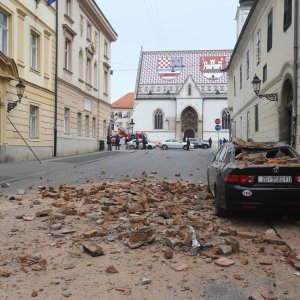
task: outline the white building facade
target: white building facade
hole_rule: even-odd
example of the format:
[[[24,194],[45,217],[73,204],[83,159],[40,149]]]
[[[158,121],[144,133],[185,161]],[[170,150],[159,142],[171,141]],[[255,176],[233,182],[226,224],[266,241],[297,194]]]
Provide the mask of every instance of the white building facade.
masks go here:
[[[99,150],[99,140],[105,140],[109,129],[108,119],[110,115],[111,107],[110,91],[111,87],[110,73],[111,61],[111,43],[117,40],[117,34],[112,27],[94,0],[60,0],[55,3],[58,7],[58,88],[57,121],[57,155],[59,156],[97,151]]]
[[[134,132],[145,132],[150,140],[161,140],[169,138],[183,139],[185,137],[193,137],[207,139],[211,138],[216,143],[219,138],[229,138],[230,113],[227,108],[227,74],[221,70],[227,66],[232,50],[186,50],[184,51],[141,51],[136,85],[133,117],[135,125]],[[215,129],[215,119],[222,119],[221,129],[218,133]]]
[[[299,51],[299,0],[285,0],[281,1],[273,0],[255,0],[239,36],[227,69],[228,79],[228,105],[232,112],[232,135],[244,139],[252,139],[256,141],[273,142],[281,141],[293,145],[299,153],[300,146],[299,115],[300,111],[299,90]],[[254,92],[252,83],[255,75],[262,81],[258,95]],[[269,101],[275,99],[279,101]],[[261,97],[259,95],[266,95]]]

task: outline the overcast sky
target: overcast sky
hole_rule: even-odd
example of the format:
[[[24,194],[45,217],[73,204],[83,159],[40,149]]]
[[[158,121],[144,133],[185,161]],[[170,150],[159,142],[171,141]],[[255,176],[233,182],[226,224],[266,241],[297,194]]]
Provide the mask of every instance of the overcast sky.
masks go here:
[[[180,50],[204,50],[233,49],[236,39],[236,21],[234,20],[237,7],[239,4],[239,0],[95,0],[118,35],[118,40],[112,44],[112,58],[111,67],[113,71],[111,91],[111,102],[115,101],[129,92],[134,92],[141,46],[145,51]]]

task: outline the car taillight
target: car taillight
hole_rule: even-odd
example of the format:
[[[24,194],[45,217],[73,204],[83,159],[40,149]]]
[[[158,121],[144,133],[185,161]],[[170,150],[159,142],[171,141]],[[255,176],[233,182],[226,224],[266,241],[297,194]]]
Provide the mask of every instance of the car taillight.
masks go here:
[[[255,180],[255,175],[228,175],[224,177],[224,182],[235,183],[253,183]]]
[[[300,183],[300,175],[298,175],[294,177],[295,182]]]

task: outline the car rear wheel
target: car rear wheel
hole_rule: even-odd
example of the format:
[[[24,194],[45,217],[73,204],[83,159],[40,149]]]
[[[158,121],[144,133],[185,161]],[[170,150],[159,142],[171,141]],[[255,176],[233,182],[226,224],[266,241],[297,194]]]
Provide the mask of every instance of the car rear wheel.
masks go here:
[[[185,150],[187,150],[187,145],[184,145],[183,148]]]
[[[163,150],[167,150],[168,148],[168,146],[167,145],[163,145],[162,148]]]
[[[208,145],[203,145],[203,149],[208,149]]]
[[[129,148],[130,149],[134,149],[135,148],[134,145],[130,145]]]
[[[220,202],[220,195],[216,187],[215,188],[214,192],[215,196],[215,203],[214,201],[215,214],[216,216],[222,218],[222,217],[226,217],[227,215],[227,211],[223,208],[221,207]]]
[[[152,147],[153,146],[149,145],[148,144],[147,149],[152,149]]]

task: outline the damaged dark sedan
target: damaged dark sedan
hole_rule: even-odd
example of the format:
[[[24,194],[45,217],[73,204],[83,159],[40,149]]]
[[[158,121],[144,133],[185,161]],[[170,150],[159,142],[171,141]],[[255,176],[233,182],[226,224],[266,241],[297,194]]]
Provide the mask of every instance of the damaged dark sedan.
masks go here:
[[[256,210],[262,208],[270,210],[287,210],[300,211],[300,156],[293,148],[286,144],[274,143],[262,143],[248,142],[238,139],[233,143],[227,142],[217,153],[213,161],[209,166],[207,172],[208,185],[215,198],[215,214],[220,217],[225,216],[229,211],[240,210]]]

